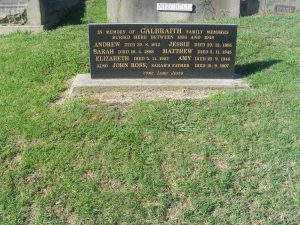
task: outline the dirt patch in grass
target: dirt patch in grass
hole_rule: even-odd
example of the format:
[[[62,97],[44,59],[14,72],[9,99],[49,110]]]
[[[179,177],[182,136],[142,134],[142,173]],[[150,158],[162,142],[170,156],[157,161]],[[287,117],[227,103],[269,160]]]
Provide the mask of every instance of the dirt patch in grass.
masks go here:
[[[88,172],[84,174],[84,178],[88,181],[90,181],[94,180],[96,176],[93,172],[89,171]]]
[[[25,182],[28,187],[30,187],[34,186],[35,183],[40,179],[42,179],[45,175],[46,174],[44,169],[42,168],[39,169],[34,172],[35,173],[30,174],[25,178]]]
[[[26,137],[21,136],[17,135],[19,136],[14,136],[12,142],[17,146],[19,150],[24,150],[27,146],[28,148],[28,143],[25,138]]]
[[[8,159],[4,161],[3,166],[6,169],[2,171],[0,171],[0,176],[4,175],[3,174],[13,170],[16,169],[21,162],[23,157],[22,154],[23,153],[17,153],[12,159]]]
[[[111,179],[109,180],[101,180],[100,183],[103,189],[110,192],[121,192],[122,190],[122,186],[121,182],[120,182],[116,180]]]
[[[144,207],[161,207],[162,206],[161,202],[157,201],[146,201],[142,203]]]
[[[82,225],[87,224],[82,220],[67,206],[61,205],[62,204],[58,204],[56,205],[50,209],[54,217],[60,220],[66,225],[73,225],[77,224]]]
[[[192,153],[190,157],[192,161],[195,161],[200,162],[204,160],[205,158],[205,156],[201,154],[199,154],[193,153],[193,155]]]
[[[215,159],[214,162],[215,166],[219,169],[217,170],[224,171],[228,170],[228,164],[225,160],[219,159]]]
[[[38,217],[39,211],[39,210],[35,202],[30,202],[28,208],[29,206],[28,215],[28,225],[31,225],[36,224],[36,221]]]
[[[156,90],[135,91],[121,92],[107,92],[100,94],[95,94],[90,97],[101,102],[114,103],[129,103],[135,101],[149,101],[165,99],[181,100],[182,99],[202,99],[207,97],[213,94],[221,92],[220,90],[187,90],[181,89],[183,90],[174,90],[170,91]]]
[[[141,101],[168,100],[173,100],[196,99],[203,99],[214,94],[227,91],[239,91],[237,90],[233,90],[211,89],[201,89],[197,90],[189,89],[162,90],[151,89],[139,90],[117,91],[113,90],[100,93],[85,93],[80,95],[72,96],[72,91],[70,87],[69,89],[61,93],[57,101],[53,103],[58,105],[62,104],[68,99],[79,97],[85,97],[90,98],[98,102],[103,103],[115,104],[122,103],[130,103],[136,101]],[[71,86],[72,79],[66,82]]]
[[[65,91],[61,92],[58,97],[57,100],[52,103],[52,104],[56,105],[60,105],[64,103],[67,99],[69,99],[71,95],[71,90],[72,92],[71,88],[66,88],[71,86],[74,80],[74,78],[72,78],[68,80],[65,83],[66,87]]]
[[[22,158],[22,153],[18,153],[11,161],[12,162],[8,165],[8,169],[11,170],[15,168],[19,165],[22,160],[23,156]]]
[[[179,200],[171,204],[170,209],[169,207],[167,217],[170,222],[173,221],[178,221],[184,212],[188,210],[192,207],[191,200],[182,195],[180,197],[179,195]]]
[[[50,196],[49,195],[51,192],[51,188],[49,187],[45,187],[46,188],[42,188],[40,191],[41,196],[44,197]]]
[[[80,149],[84,149],[93,147],[96,143],[96,141],[94,140],[84,140],[77,142],[75,145],[76,148]]]

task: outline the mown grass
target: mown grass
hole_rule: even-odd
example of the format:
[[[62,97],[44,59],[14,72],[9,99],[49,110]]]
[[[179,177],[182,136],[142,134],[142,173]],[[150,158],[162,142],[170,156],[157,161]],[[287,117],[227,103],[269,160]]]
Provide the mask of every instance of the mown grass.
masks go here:
[[[299,208],[300,115],[300,42],[299,38],[300,14],[215,21],[219,23],[235,23],[239,24],[237,64],[237,71],[246,77],[252,88],[244,91],[218,94],[204,100],[138,102],[127,105],[106,105],[90,99],[69,100],[61,104],[55,104],[61,94],[69,85],[67,81],[75,75],[89,71],[88,56],[87,21],[104,22],[106,16],[97,14],[105,9],[101,0],[87,2],[87,9],[79,25],[69,25],[36,35],[21,33],[0,37],[0,224],[204,224],[298,224],[300,220]]]

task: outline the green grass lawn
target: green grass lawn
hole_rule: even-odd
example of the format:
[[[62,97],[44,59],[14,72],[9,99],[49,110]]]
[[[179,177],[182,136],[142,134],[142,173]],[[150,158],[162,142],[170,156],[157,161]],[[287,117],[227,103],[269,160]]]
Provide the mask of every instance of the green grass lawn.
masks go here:
[[[89,0],[79,25],[73,25],[74,13],[65,25],[54,30],[38,34],[19,33],[0,37],[0,225],[80,224],[85,225],[112,224],[275,224],[298,225],[300,220],[300,57],[300,13],[280,16],[254,17],[216,21],[216,23],[235,23],[239,25],[238,40],[237,69],[251,85],[251,89],[214,95],[204,100],[138,102],[120,105],[107,105],[87,98],[68,100],[61,104],[54,104],[69,85],[67,81],[75,75],[89,72],[87,22],[105,22],[105,5],[102,0]]]

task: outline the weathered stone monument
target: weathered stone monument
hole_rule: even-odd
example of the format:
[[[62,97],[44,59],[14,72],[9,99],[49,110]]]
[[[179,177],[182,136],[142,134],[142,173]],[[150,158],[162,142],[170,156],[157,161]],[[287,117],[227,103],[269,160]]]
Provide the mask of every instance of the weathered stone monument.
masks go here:
[[[300,0],[266,0],[260,2],[260,6],[259,8],[260,12],[271,13],[273,12],[278,13],[292,13],[299,12],[300,8]]]
[[[79,2],[79,0],[42,0],[44,1],[36,0],[0,0],[0,34],[5,34],[13,32],[18,30],[23,31],[28,31],[37,32],[41,31],[45,28],[49,28],[56,24],[68,13],[71,8]]]
[[[300,0],[162,0],[107,0],[107,6],[108,22],[115,23],[130,23],[139,22],[144,23],[151,22],[155,23],[198,22],[203,20],[219,18],[246,16],[257,14],[284,13],[290,13],[299,12],[300,8]],[[185,4],[185,6],[179,6],[178,4]]]
[[[142,23],[151,22],[159,22],[163,23],[178,22],[190,22],[216,18],[233,17],[239,17],[240,13],[240,4],[235,0],[162,0],[107,0],[107,4],[108,22],[115,23],[133,23],[138,21]],[[186,8],[181,5],[186,3]]]

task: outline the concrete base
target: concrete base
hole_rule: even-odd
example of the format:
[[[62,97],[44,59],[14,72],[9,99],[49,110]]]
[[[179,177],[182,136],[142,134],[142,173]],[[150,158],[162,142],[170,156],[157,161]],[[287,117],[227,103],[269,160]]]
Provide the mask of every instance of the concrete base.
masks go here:
[[[11,26],[1,26],[0,24],[0,35],[5,35],[13,33],[19,31],[23,32],[28,31],[26,32],[31,32],[35,33],[42,32],[44,28],[44,26],[40,25],[36,26],[24,25],[17,26],[19,25]]]
[[[222,90],[227,89],[242,89],[250,87],[246,82],[240,79],[92,79],[90,74],[80,74],[75,77],[71,89],[71,96],[75,96],[82,95],[88,93],[101,93],[114,91],[114,92],[118,91],[122,92],[142,90],[141,91],[148,89],[149,90],[174,90],[183,89],[188,90],[211,89],[218,89]]]

